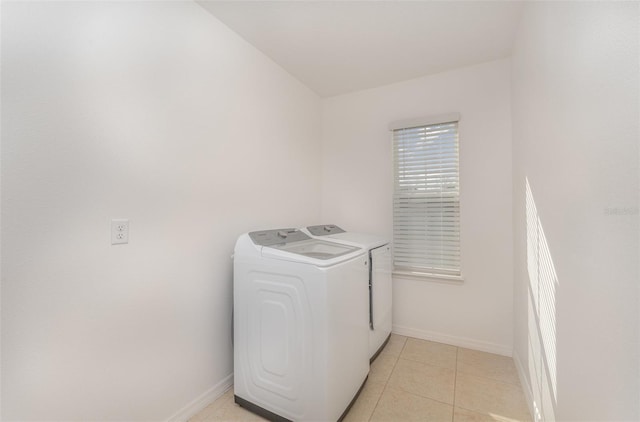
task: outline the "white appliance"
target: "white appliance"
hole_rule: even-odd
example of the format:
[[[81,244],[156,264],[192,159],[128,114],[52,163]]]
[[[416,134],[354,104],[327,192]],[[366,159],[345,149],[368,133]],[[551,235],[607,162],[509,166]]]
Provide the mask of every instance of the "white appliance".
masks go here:
[[[367,250],[370,263],[368,276],[369,290],[369,307],[370,343],[369,348],[370,358],[372,362],[385,346],[390,336],[392,328],[392,265],[391,246],[389,240],[379,236],[368,234],[348,232],[335,225],[320,225],[316,226],[309,226],[301,230],[315,238],[338,242],[342,244],[356,246]]]
[[[236,242],[234,257],[234,391],[236,403],[271,420],[316,421],[337,421],[342,418],[357,396],[367,378],[369,369],[368,343],[367,292],[366,274],[369,270],[367,252],[361,248],[314,239],[297,229],[282,229],[253,232],[241,235]]]

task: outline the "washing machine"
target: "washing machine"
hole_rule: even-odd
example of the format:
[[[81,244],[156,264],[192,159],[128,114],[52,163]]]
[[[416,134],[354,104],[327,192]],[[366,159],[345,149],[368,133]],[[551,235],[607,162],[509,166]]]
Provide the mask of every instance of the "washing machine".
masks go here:
[[[368,295],[369,301],[369,307],[368,311],[370,328],[369,347],[370,360],[373,361],[382,350],[390,337],[392,326],[392,264],[391,245],[389,240],[376,235],[361,233],[347,232],[334,224],[325,225],[309,226],[300,230],[314,238],[338,242],[342,244],[360,247],[368,251],[368,257],[370,262],[369,271],[367,276],[369,287]]]
[[[367,251],[354,245],[346,245],[315,239],[295,228],[252,232],[241,235],[237,240],[234,253],[234,394],[236,403],[270,420],[313,421],[338,421],[344,416],[364,385],[369,372],[367,298],[368,285],[365,278],[370,269]]]

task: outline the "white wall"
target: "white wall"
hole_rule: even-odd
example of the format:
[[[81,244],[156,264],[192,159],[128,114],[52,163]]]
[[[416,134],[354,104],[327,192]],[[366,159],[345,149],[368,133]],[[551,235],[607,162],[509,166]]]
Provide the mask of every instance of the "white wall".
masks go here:
[[[320,165],[319,156],[320,103],[318,97],[192,2],[2,2],[2,399],[4,420],[164,420],[219,383],[228,383],[232,371],[231,324],[232,251],[237,235],[247,230],[283,226],[301,226],[319,218]],[[110,218],[130,218],[130,244],[110,246]]]
[[[515,291],[515,357],[533,394],[537,411],[543,420],[639,420],[638,274],[638,189],[638,130],[640,74],[638,39],[638,3],[597,2],[535,3],[527,4],[518,33],[513,58],[513,146]],[[526,198],[526,181],[532,194]]]
[[[392,235],[392,193],[393,187],[391,149],[391,135],[387,128],[389,121],[460,111],[461,245],[463,284],[459,285],[394,277],[394,330],[401,333],[510,355],[512,347],[512,267],[510,77],[510,61],[506,59],[323,100],[322,143],[322,219],[317,223],[335,223],[348,230]]]

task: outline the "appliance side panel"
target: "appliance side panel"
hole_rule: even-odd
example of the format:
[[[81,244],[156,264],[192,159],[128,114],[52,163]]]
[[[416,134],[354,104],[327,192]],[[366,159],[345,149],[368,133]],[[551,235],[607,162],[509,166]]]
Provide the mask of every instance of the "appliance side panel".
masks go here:
[[[236,381],[235,394],[257,405],[289,419],[295,420],[304,419],[308,401],[313,399],[313,392],[305,386],[313,376],[313,358],[314,354],[312,340],[314,335],[311,311],[303,278],[289,275],[293,272],[281,273],[276,266],[251,270],[241,267],[239,276],[245,278],[244,285],[236,287],[236,336],[235,351]]]
[[[328,273],[328,341],[327,396],[332,409],[336,409],[333,413],[328,415],[328,419],[337,420],[355,395],[369,372],[369,360],[368,347],[369,343],[368,292],[369,264],[366,254],[341,264]]]
[[[392,265],[391,248],[389,244],[381,247],[371,250],[371,264],[372,268],[371,275],[371,294],[372,292],[371,308],[373,324],[373,330],[370,337],[370,353],[375,353],[390,334],[392,327]]]

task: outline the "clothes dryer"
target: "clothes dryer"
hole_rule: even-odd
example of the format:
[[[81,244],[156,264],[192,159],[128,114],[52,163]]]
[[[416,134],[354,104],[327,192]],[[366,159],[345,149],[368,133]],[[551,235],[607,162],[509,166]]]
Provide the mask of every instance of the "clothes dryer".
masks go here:
[[[369,346],[370,361],[373,361],[385,346],[390,336],[392,328],[392,266],[391,245],[389,240],[380,236],[362,233],[347,232],[337,225],[325,225],[309,226],[300,230],[314,238],[332,241],[347,245],[356,246],[367,250],[370,263],[368,276],[369,292],[369,311],[368,309],[370,331]]]
[[[236,242],[234,257],[234,391],[236,403],[271,420],[314,421],[337,421],[343,417],[364,384],[369,372],[366,273],[370,270],[367,252],[362,248],[314,239],[297,229],[282,229],[253,232],[241,235]]]

